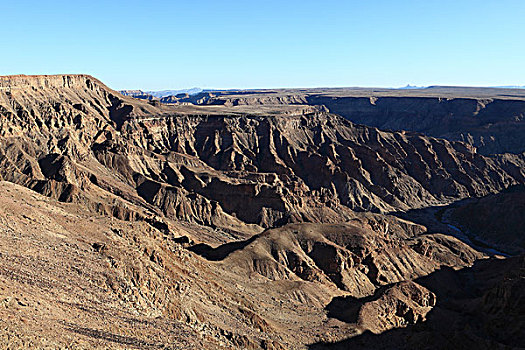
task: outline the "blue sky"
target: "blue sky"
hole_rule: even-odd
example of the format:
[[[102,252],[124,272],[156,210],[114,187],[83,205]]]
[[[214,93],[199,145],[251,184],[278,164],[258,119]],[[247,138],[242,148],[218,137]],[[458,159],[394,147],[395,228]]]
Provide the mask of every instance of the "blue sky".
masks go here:
[[[406,85],[471,85],[476,86],[525,85],[525,0],[436,0],[284,1],[234,1],[230,0],[214,1],[133,1],[68,1],[2,0],[0,4],[2,16],[2,33],[0,37],[0,75],[27,74],[88,73],[100,79],[114,89],[135,89],[154,90],[196,87],[212,88],[310,87],[329,86],[372,86],[395,87]]]

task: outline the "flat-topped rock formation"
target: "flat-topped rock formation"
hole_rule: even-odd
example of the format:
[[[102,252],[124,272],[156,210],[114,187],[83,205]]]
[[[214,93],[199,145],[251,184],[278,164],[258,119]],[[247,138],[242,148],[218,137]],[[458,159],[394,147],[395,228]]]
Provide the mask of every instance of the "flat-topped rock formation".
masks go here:
[[[324,105],[333,113],[338,114],[356,123],[391,130],[409,130],[423,133],[427,135],[452,140],[460,140],[477,147],[481,153],[488,154],[509,152],[514,153],[521,153],[525,151],[522,135],[524,131],[525,101],[525,90],[519,89],[475,88],[459,87],[432,87],[421,89],[340,88],[328,89],[292,89],[268,90],[216,91],[194,96],[191,102],[197,104],[236,106],[293,105],[297,104]]]

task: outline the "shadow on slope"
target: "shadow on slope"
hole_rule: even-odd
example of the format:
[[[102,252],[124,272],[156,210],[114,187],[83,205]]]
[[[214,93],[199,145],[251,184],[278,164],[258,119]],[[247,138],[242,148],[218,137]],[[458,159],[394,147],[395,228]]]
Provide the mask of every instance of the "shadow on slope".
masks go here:
[[[246,240],[227,243],[214,248],[204,243],[200,243],[187,248],[191,251],[203,257],[208,260],[215,261],[219,261],[224,260],[227,256],[235,251],[240,250],[244,248],[251,243],[256,240],[259,235],[255,235],[250,238]]]
[[[427,227],[429,233],[444,233],[454,236],[474,248],[490,255],[498,254],[503,256],[524,254],[525,250],[525,218],[523,214],[525,206],[525,185],[514,185],[498,193],[476,198],[462,199],[445,206],[435,206],[419,209],[415,209],[404,212],[394,212],[389,214]]]
[[[308,349],[456,349],[521,348],[525,346],[525,335],[522,331],[525,326],[525,255],[506,259],[496,259],[478,260],[473,266],[457,270],[450,268],[444,268],[414,281],[436,294],[437,300],[435,307],[428,313],[426,321],[376,334],[368,330],[355,337],[335,342],[320,342],[310,345]],[[330,316],[346,322],[355,322],[358,308],[373,296],[361,299],[337,297],[326,308]]]

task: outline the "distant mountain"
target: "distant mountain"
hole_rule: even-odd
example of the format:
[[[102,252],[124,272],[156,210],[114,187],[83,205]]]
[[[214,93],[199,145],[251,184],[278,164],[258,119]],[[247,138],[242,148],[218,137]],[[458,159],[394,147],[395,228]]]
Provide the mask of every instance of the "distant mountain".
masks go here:
[[[406,86],[398,88],[399,89],[423,89],[427,87],[421,86],[415,86],[408,84]]]
[[[152,91],[146,91],[146,93],[155,97],[160,98],[168,96],[175,96],[179,94],[183,94],[194,95],[199,93],[203,91],[203,89],[195,87],[193,88],[188,89],[172,90]]]
[[[156,99],[160,99],[164,97],[173,96],[183,94],[191,96],[203,92],[203,89],[199,88],[190,88],[192,89],[171,90],[153,91],[131,90],[124,90],[118,91],[123,95],[141,99],[145,99],[149,100]]]

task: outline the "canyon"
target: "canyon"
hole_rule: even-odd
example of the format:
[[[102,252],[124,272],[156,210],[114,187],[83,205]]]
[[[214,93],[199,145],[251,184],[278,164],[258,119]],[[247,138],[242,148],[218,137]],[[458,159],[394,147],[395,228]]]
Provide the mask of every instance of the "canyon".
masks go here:
[[[453,141],[462,141],[476,147],[480,153],[487,155],[502,153],[525,153],[525,144],[522,136],[524,129],[525,94],[523,89],[453,87],[433,86],[426,88],[403,90],[398,89],[364,88],[298,89],[258,90],[212,90],[190,95],[164,96],[158,100],[165,103],[189,103],[201,105],[251,106],[279,105],[308,105],[323,106],[331,112],[339,115],[355,123],[376,127],[380,129],[398,131],[403,130],[416,132]],[[154,96],[145,94],[140,97],[154,99]]]
[[[384,348],[505,348],[522,346],[524,258],[523,188],[525,184],[524,101],[521,90],[448,88],[409,90],[331,89],[247,91],[211,91],[151,99],[141,92],[132,97],[114,91],[90,75],[21,76],[0,76],[0,343],[14,347],[37,348],[293,349]]]

